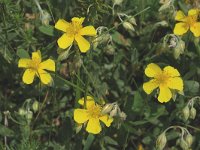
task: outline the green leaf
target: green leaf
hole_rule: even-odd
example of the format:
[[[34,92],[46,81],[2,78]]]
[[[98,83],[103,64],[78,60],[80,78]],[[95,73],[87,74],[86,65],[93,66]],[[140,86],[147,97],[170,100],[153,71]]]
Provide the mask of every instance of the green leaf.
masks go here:
[[[19,56],[21,58],[30,58],[30,57],[27,51],[23,49],[22,50],[21,48],[17,50],[17,56]]]
[[[87,138],[86,142],[84,146],[84,149],[82,150],[89,150],[89,149],[91,145],[94,140],[95,137],[93,136],[95,135],[89,134]]]
[[[43,25],[39,27],[40,32],[41,32],[45,34],[50,36],[54,36],[54,27],[49,25]]]
[[[144,104],[144,100],[140,94],[140,92],[136,91],[134,94],[134,99],[132,107],[132,110],[136,112],[140,112],[141,110],[142,108],[143,110]]]
[[[0,125],[0,135],[5,136],[13,136],[14,135],[14,131],[2,125]]]
[[[186,81],[184,82],[185,88],[185,90],[183,91],[188,92],[192,94],[197,94],[199,92],[199,88],[200,86],[198,82],[197,81],[190,80]]]
[[[105,143],[113,145],[117,145],[116,146],[118,145],[117,141],[116,141],[110,137],[109,136],[105,136],[104,139]]]

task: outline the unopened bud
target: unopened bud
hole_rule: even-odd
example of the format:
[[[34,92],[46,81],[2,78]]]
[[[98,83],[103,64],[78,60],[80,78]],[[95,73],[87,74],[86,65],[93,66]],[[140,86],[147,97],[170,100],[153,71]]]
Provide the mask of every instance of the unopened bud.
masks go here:
[[[19,115],[24,116],[26,113],[26,111],[22,108],[21,107],[18,111]]]
[[[31,120],[33,116],[33,112],[31,111],[27,111],[26,116],[26,118],[29,122]]]
[[[193,138],[191,134],[187,134],[186,139],[185,139],[188,145],[188,147],[192,147],[191,146],[193,142]]]
[[[123,26],[126,30],[135,31],[135,30],[132,24],[128,22],[123,22]]]
[[[163,150],[167,142],[167,139],[165,133],[163,133],[159,135],[156,142],[156,146],[158,149],[159,150]]]
[[[181,40],[177,43],[177,44],[175,48],[174,47],[174,51],[173,54],[175,59],[179,58],[180,55],[184,52],[185,46],[185,42]]]
[[[133,16],[129,18],[128,22],[129,22],[134,25],[137,25],[135,18]]]
[[[49,25],[50,20],[51,22],[51,17],[49,13],[48,12],[43,10],[41,14],[40,12],[40,19],[43,25]]]
[[[189,107],[187,106],[185,106],[182,111],[183,115],[183,118],[187,121],[189,117],[190,113]]]
[[[180,147],[184,150],[188,150],[189,148],[188,144],[187,143],[184,139],[181,139],[180,143]]]
[[[113,55],[115,51],[115,47],[114,49],[113,45],[109,44],[106,46],[106,53],[109,55]]]
[[[106,104],[102,109],[101,113],[104,114],[110,113],[110,112],[113,108],[113,104]]]
[[[115,5],[119,5],[124,1],[122,0],[113,0],[113,2]]]
[[[114,108],[110,113],[110,117],[113,117],[118,115],[118,107],[116,105]]]
[[[196,110],[193,106],[190,110],[190,117],[191,119],[195,119],[196,115]]]
[[[126,120],[127,115],[123,112],[122,112],[118,115],[120,115],[120,117],[123,121]]]
[[[39,107],[39,102],[38,101],[34,101],[33,105],[32,106],[33,111],[36,112],[38,111]]]

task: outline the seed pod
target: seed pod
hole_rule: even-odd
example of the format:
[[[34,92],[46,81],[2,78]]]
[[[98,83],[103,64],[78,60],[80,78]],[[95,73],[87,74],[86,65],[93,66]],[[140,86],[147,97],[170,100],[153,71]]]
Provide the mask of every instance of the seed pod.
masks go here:
[[[193,106],[190,110],[190,117],[191,119],[195,119],[196,115],[196,110]]]
[[[184,107],[182,111],[183,115],[183,118],[187,121],[190,115],[190,111],[188,105]]]
[[[156,142],[156,146],[158,150],[163,150],[167,142],[167,139],[165,133],[163,133],[159,135]]]
[[[191,146],[193,142],[193,138],[191,134],[187,134],[186,139],[185,139],[188,145],[188,147],[192,147]]]
[[[123,22],[123,26],[126,30],[131,31],[135,31],[135,30],[132,24],[128,22]]]
[[[38,101],[34,101],[33,105],[32,106],[33,111],[36,112],[38,111],[39,107],[39,102]]]

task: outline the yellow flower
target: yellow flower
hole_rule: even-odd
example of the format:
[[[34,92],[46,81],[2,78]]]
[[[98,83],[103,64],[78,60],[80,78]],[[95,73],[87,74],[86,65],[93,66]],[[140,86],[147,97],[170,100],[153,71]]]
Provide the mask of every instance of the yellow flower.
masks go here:
[[[51,83],[52,79],[51,75],[44,70],[47,70],[55,72],[55,62],[51,59],[49,59],[45,61],[41,62],[41,52],[38,50],[37,52],[33,52],[32,55],[32,59],[24,58],[20,59],[18,63],[18,67],[21,68],[26,68],[26,69],[23,75],[23,79],[22,77],[24,83],[29,84],[33,83],[33,81],[36,74],[39,77],[43,84],[47,84]]]
[[[175,20],[180,21],[180,22],[176,24],[174,30],[174,34],[178,35],[182,35],[185,34],[190,28],[190,30],[194,35],[195,37],[199,37],[200,35],[200,22],[196,21],[198,20],[199,10],[200,9],[191,9],[190,11],[189,9],[188,16],[185,16],[183,12],[181,11],[179,11],[176,13]]]
[[[66,20],[60,19],[59,19],[55,25],[55,28],[60,30],[64,32],[65,32],[58,40],[57,42],[60,48],[64,49],[68,48],[72,44],[74,40],[76,41],[81,52],[83,53],[87,52],[90,48],[90,44],[82,35],[95,36],[97,33],[94,27],[93,26],[89,26],[83,27],[82,24],[85,18],[79,18],[75,17],[73,18],[71,23],[64,21]]]
[[[146,93],[149,94],[155,89],[158,87],[159,87],[159,92],[158,101],[162,103],[164,102],[168,102],[172,97],[172,93],[171,90],[174,90],[183,91],[183,81],[180,76],[180,74],[177,69],[174,68],[170,66],[166,66],[163,70],[157,65],[153,63],[152,63],[148,65],[145,70],[145,74],[149,77],[154,78],[149,81],[143,84],[143,88]]]
[[[100,133],[101,129],[100,120],[108,127],[110,126],[113,121],[113,118],[109,117],[107,114],[103,114],[101,113],[102,109],[103,108],[99,105],[95,103],[93,98],[89,96],[87,96],[86,105],[86,109],[75,109],[74,112],[74,119],[77,123],[82,124],[87,122],[87,124],[86,131],[90,133],[96,134]],[[78,101],[80,103],[78,104],[84,105],[84,98],[82,98]]]

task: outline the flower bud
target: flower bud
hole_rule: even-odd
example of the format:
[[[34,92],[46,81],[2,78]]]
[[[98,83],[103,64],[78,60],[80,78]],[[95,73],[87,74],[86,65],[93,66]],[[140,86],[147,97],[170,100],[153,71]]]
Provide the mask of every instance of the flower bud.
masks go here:
[[[124,1],[122,0],[113,0],[113,2],[115,5],[119,5]]]
[[[31,120],[33,116],[33,112],[31,111],[27,111],[26,114],[26,118],[29,122]]]
[[[38,111],[39,107],[39,102],[38,101],[34,101],[33,105],[32,106],[33,111],[36,112]]]
[[[193,142],[193,138],[191,134],[187,134],[186,139],[185,138],[187,145],[188,143],[188,147],[192,147],[191,146]]]
[[[40,12],[40,19],[43,25],[49,25],[50,20],[51,22],[51,17],[49,13],[48,12],[43,10],[41,14]]]
[[[179,58],[180,55],[183,54],[185,47],[185,42],[181,40],[177,43],[177,44],[175,48],[174,49],[173,54],[175,59]]]
[[[196,115],[196,110],[193,106],[190,110],[190,117],[191,119],[195,119]]]
[[[181,139],[180,143],[180,147],[184,150],[188,150],[189,148],[188,144],[187,143],[184,139]]]
[[[135,18],[132,16],[131,16],[128,21],[129,22],[134,25],[137,25]]]
[[[163,149],[165,146],[167,142],[167,139],[165,133],[163,133],[159,135],[156,142],[156,146],[158,150],[163,150]]]
[[[109,43],[106,47],[106,53],[109,55],[113,55],[115,51],[115,48],[110,44]]]
[[[190,113],[189,107],[187,106],[185,106],[182,111],[183,115],[183,118],[187,121],[189,117]]]
[[[114,108],[110,113],[110,117],[113,117],[118,115],[118,107],[116,105]]]
[[[113,108],[113,104],[106,104],[102,109],[101,113],[104,114],[110,113]]]
[[[123,121],[126,120],[127,115],[123,112],[122,111],[119,115],[120,117]]]
[[[128,22],[123,22],[123,26],[126,30],[131,31],[135,31],[135,30],[132,24]]]
[[[19,115],[24,116],[26,113],[24,109],[22,108],[21,107],[18,111]]]

